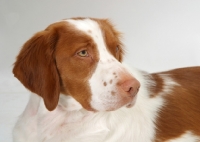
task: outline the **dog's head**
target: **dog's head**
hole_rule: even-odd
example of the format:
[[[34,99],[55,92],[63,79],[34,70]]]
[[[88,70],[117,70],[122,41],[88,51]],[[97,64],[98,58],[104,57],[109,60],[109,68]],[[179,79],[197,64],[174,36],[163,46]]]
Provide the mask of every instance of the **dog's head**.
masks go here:
[[[41,96],[44,100],[47,110],[53,110],[58,105],[59,95],[61,93],[72,96],[76,100],[86,109],[98,111],[105,110],[115,110],[125,105],[131,105],[139,88],[140,84],[123,66],[121,63],[124,51],[120,39],[120,34],[109,21],[104,19],[82,18],[75,18],[71,19],[68,19],[52,24],[43,31],[37,33],[24,44],[20,52],[14,65],[13,74],[20,80],[23,85],[31,91]]]

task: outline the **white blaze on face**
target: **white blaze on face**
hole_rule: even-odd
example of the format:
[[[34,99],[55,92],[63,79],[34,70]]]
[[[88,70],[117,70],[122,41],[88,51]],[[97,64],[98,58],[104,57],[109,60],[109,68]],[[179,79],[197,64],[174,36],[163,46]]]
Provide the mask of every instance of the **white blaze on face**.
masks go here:
[[[96,110],[113,110],[118,108],[121,107],[119,94],[117,90],[116,85],[119,79],[120,73],[125,71],[124,67],[121,64],[114,56],[110,54],[106,47],[106,41],[104,41],[104,36],[101,29],[99,25],[96,21],[90,19],[70,20],[66,20],[66,21],[74,25],[78,29],[85,32],[87,34],[92,37],[98,49],[99,58],[100,58],[95,71],[89,81],[91,92],[92,94],[90,103],[92,108]]]

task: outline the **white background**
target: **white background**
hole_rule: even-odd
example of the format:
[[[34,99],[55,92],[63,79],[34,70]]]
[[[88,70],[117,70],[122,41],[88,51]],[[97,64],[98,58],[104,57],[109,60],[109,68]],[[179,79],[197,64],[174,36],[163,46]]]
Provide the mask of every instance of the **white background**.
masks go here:
[[[200,0],[116,0],[0,0],[0,142],[12,142],[11,130],[19,115],[23,110],[28,98],[28,93],[18,81],[18,80],[14,78],[11,72],[14,60],[24,42],[30,38],[35,33],[45,28],[51,23],[65,18],[76,17],[86,17],[107,18],[111,19],[118,29],[124,33],[124,38],[123,40],[126,47],[126,54],[125,61],[128,65],[150,72],[154,72],[187,66],[200,65]]]

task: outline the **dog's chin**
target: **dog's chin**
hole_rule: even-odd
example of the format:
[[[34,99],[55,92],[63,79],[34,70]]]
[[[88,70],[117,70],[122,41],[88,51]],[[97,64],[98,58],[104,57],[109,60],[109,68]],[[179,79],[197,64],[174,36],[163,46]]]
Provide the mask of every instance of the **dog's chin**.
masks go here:
[[[134,106],[136,104],[134,103],[130,103],[125,106],[128,108],[130,108]]]
[[[104,112],[115,111],[123,107],[124,106],[126,105],[119,104],[121,105],[117,104],[119,105],[115,105],[107,107],[103,109],[98,109],[100,110],[96,109],[94,109],[96,110],[92,112]],[[89,109],[89,111],[90,111],[90,110]]]
[[[126,100],[122,100],[113,104],[111,104],[107,106],[102,109],[103,108],[89,108],[91,109],[85,108],[85,109],[89,111],[97,112],[110,111],[115,111],[123,107],[131,108],[132,107],[135,105],[137,97],[137,95],[135,95],[131,100],[129,97],[128,101],[126,98]],[[103,107],[103,104],[102,105]]]
[[[106,109],[106,111],[115,111],[123,107],[130,108],[134,106],[135,105],[135,101],[133,101],[129,103],[118,107]]]
[[[135,104],[135,100],[134,100],[129,103],[122,105],[120,105],[116,107],[117,106],[109,108],[104,111],[116,111],[121,108],[124,107],[130,108],[134,106]]]

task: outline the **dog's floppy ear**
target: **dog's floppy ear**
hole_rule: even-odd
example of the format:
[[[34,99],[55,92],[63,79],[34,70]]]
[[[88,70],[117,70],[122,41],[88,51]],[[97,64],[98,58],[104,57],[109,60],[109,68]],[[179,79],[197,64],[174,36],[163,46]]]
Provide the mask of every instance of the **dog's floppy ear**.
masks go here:
[[[23,85],[31,91],[41,96],[44,100],[45,105],[47,109],[51,111],[52,110],[57,106],[59,97],[60,89],[60,85],[59,74],[57,70],[56,63],[54,56],[55,47],[58,39],[58,36],[55,30],[51,30],[47,29],[45,30],[37,33],[30,39],[24,44],[18,56],[14,65],[13,72],[15,76],[15,77],[19,79]]]

